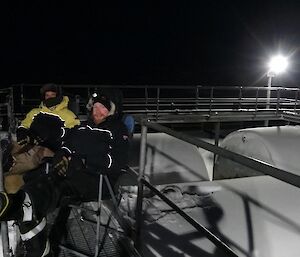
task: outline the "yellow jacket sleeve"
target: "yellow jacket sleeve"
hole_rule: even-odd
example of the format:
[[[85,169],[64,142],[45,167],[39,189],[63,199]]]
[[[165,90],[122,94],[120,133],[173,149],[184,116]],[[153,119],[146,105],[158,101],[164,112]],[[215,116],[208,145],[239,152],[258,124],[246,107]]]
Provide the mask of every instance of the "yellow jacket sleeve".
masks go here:
[[[39,108],[35,108],[33,109],[26,115],[25,119],[21,122],[21,126],[27,129],[29,129],[32,122],[34,118],[34,116],[40,112],[40,109]]]

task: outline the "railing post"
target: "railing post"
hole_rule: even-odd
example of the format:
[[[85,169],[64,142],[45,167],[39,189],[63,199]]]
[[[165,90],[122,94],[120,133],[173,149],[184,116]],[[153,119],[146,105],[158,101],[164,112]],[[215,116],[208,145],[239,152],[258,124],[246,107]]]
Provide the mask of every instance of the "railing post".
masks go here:
[[[300,89],[296,90],[295,95],[295,100],[294,111],[296,114],[297,109],[298,99],[298,94],[299,90]]]
[[[1,237],[2,243],[3,255],[4,257],[8,257],[11,256],[10,253],[9,244],[8,231],[7,222],[3,221],[1,223]],[[4,191],[3,180],[3,176],[2,159],[3,155],[2,154],[2,150],[0,147],[0,191]]]
[[[219,144],[220,128],[220,122],[216,122],[218,123],[215,123],[215,146],[218,146]],[[214,153],[213,164],[213,172],[211,180],[213,177],[213,176],[215,169],[215,164],[217,155],[218,154]]]
[[[146,114],[149,112],[147,112],[148,110],[148,97],[149,99],[148,94],[148,87],[145,87],[145,100]]]
[[[199,87],[197,86],[195,91],[196,103],[196,108],[198,111],[199,99]]]
[[[214,93],[214,89],[212,86],[210,93],[210,98],[209,113],[209,117],[211,115],[212,107],[213,97]]]
[[[142,121],[141,123],[141,133],[140,154],[139,166],[138,185],[138,190],[136,208],[136,213],[135,211],[136,219],[136,229],[135,242],[135,246],[138,250],[140,246],[140,240],[142,221],[142,217],[143,189],[143,185],[142,180],[144,176],[145,168],[146,155],[147,135],[147,127]]]
[[[258,98],[259,88],[257,88],[256,93],[255,107],[255,115],[257,113],[258,103]]]
[[[158,120],[159,111],[160,97],[160,89],[158,86],[157,90],[157,94],[156,105],[156,120]]]
[[[277,99],[276,110],[276,114],[277,116],[279,111],[280,105],[280,90],[282,89],[277,89]]]
[[[240,110],[242,106],[242,102],[241,104],[242,100],[242,88],[244,87],[240,86],[239,89],[239,108]]]
[[[10,94],[7,97],[7,114],[9,126],[8,130],[10,134],[11,136],[11,134],[16,132],[16,121],[14,115],[13,98],[13,92],[11,88]]]

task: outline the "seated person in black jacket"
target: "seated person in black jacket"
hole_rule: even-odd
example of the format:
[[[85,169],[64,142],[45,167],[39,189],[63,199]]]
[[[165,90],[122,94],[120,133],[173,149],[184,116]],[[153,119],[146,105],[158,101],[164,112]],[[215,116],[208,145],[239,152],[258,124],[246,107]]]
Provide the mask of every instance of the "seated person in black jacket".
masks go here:
[[[98,194],[99,180],[98,178],[100,173],[106,173],[113,186],[121,173],[123,168],[127,165],[128,153],[128,136],[127,129],[121,120],[114,115],[115,104],[106,96],[102,95],[93,98],[91,102],[91,119],[84,124],[75,127],[66,140],[64,146],[55,154],[53,162],[53,170],[48,175],[44,174],[33,181],[27,183],[15,194],[0,193],[0,220],[17,220],[20,227],[21,238],[26,248],[31,248],[31,250],[26,252],[28,256],[50,256],[50,249],[46,234],[45,228],[46,222],[45,218],[48,212],[52,211],[59,205],[62,198],[69,197],[81,201],[86,201],[97,199]],[[108,190],[104,183],[103,193],[103,197],[108,197]]]

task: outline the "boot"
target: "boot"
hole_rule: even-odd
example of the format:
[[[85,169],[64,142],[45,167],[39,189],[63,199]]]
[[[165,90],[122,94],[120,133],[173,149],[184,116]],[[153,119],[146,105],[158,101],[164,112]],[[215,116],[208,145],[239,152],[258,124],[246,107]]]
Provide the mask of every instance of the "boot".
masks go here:
[[[46,220],[44,217],[40,222],[38,221],[22,222],[19,227],[20,229],[21,237],[23,245],[23,257],[48,257],[52,256],[52,253],[50,249],[50,243],[47,235],[46,224]]]

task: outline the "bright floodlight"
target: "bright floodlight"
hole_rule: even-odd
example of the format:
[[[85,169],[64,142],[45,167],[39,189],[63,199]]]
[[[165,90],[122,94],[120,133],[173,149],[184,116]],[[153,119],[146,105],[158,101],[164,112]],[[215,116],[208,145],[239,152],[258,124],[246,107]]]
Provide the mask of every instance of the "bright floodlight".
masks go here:
[[[270,72],[277,74],[285,71],[288,65],[288,61],[287,58],[280,55],[274,57],[272,57],[268,65],[269,69],[269,73]]]

